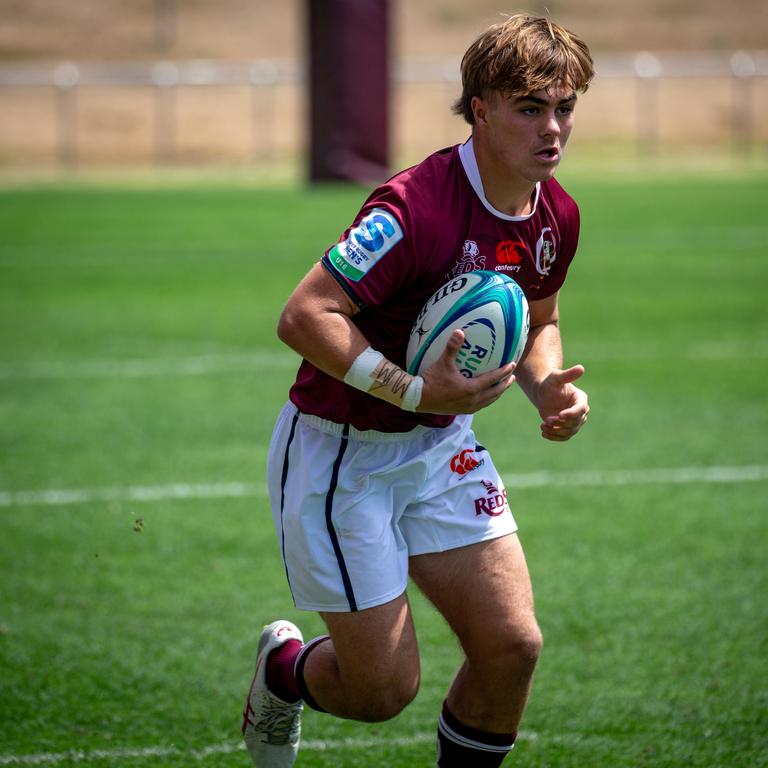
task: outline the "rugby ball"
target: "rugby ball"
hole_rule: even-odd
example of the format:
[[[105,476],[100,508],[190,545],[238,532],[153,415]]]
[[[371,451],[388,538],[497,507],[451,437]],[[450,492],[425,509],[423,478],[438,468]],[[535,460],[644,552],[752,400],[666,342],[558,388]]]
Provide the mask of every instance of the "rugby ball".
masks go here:
[[[407,371],[414,375],[424,371],[439,359],[453,330],[460,329],[465,333],[464,343],[456,358],[456,365],[463,376],[470,378],[519,360],[524,350],[529,330],[529,309],[525,295],[517,283],[505,274],[482,270],[477,270],[451,279],[439,288],[427,301],[415,321],[409,339],[406,356]]]

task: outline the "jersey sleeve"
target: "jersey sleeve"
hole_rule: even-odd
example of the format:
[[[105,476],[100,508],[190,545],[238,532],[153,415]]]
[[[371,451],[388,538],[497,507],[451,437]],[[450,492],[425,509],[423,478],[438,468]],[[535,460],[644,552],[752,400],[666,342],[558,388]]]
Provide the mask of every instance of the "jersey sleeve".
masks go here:
[[[400,288],[414,269],[411,244],[412,240],[411,224],[406,208],[392,195],[374,193],[364,205],[352,224],[342,235],[338,242],[327,250],[322,259],[322,264],[350,297],[360,308],[382,304]]]

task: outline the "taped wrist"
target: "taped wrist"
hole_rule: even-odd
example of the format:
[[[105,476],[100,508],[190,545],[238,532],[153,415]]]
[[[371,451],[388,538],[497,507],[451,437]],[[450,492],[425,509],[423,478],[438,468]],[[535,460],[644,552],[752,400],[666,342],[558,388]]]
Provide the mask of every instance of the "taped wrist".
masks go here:
[[[368,346],[365,350],[358,355],[344,377],[344,382],[350,386],[365,392],[368,392],[374,383],[373,374],[383,359],[384,355]]]
[[[406,390],[401,402],[401,408],[408,411],[415,412],[421,400],[423,385],[423,377],[416,375],[412,379]]]
[[[424,380],[419,376],[412,376],[385,358],[383,354],[373,349],[369,346],[356,358],[344,377],[344,382],[349,385],[393,404],[405,410],[415,411],[420,403]]]

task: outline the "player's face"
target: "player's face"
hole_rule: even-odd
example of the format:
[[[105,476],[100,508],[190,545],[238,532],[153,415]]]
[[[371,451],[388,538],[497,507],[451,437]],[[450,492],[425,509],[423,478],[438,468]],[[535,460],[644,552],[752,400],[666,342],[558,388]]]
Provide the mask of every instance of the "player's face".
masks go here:
[[[570,88],[554,88],[524,95],[508,96],[497,93],[473,103],[476,109],[476,129],[487,150],[493,158],[498,168],[513,178],[531,182],[544,181],[554,176],[571,132],[573,124],[576,95]]]

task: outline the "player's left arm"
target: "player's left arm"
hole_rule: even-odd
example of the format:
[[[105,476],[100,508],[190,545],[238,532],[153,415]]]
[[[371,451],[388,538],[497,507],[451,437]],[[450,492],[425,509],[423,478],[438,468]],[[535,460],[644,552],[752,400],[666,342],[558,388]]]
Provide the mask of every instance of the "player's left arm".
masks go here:
[[[529,305],[531,326],[525,351],[516,369],[516,377],[519,384],[539,412],[542,419],[541,428],[542,437],[555,441],[566,441],[576,434],[586,421],[589,410],[587,394],[573,383],[584,374],[584,367],[579,364],[563,370],[563,353],[559,325],[558,292],[540,301],[531,301]]]

